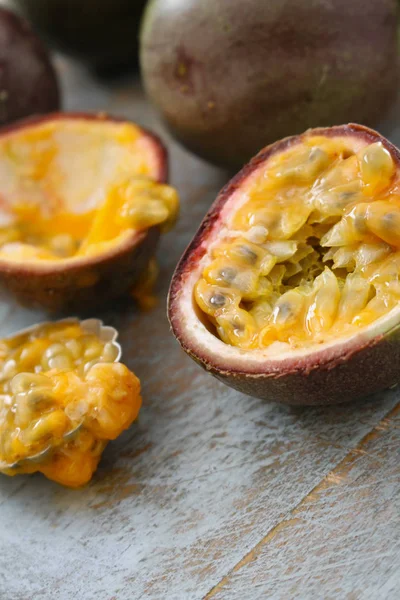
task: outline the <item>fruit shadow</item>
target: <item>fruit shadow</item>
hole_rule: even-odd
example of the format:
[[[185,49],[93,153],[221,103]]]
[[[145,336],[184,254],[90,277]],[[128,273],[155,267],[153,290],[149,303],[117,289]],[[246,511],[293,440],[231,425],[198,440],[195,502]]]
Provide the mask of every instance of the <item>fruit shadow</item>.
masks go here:
[[[351,449],[361,441],[363,437],[379,426],[386,417],[396,406],[399,402],[400,396],[399,387],[396,387],[345,403],[326,406],[291,406],[285,407],[290,417],[296,419],[299,427],[303,429],[305,433],[312,433],[320,438],[332,443]]]

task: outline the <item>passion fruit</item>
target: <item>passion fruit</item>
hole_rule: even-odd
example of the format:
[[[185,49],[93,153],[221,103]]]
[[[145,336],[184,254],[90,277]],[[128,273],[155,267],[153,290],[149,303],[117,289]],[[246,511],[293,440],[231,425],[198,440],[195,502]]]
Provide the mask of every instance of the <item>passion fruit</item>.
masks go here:
[[[140,382],[136,376],[120,363],[121,349],[117,341],[117,331],[111,327],[104,327],[101,322],[94,319],[79,322],[75,319],[67,319],[54,323],[41,323],[0,342],[0,471],[7,475],[41,472],[48,478],[70,487],[78,487],[89,481],[109,440],[114,439],[135,420],[141,407]]]
[[[245,0],[187,0],[179,2],[151,0],[146,8],[142,30],[140,58],[144,81],[149,96],[178,140],[201,157],[222,166],[239,168],[266,144],[292,134],[298,134],[310,127],[335,125],[355,120],[368,125],[378,123],[391,103],[398,89],[397,0],[337,0],[330,2],[323,0]]]
[[[31,29],[26,21],[5,8],[0,7],[0,126],[34,114],[48,113],[59,109],[60,101],[59,87],[57,77],[48,53],[41,41]]]
[[[29,19],[35,28],[51,46],[89,64],[97,69],[104,70],[128,66],[137,65],[138,43],[138,33],[141,16],[147,0],[77,0],[20,0],[10,0],[13,6]]]
[[[21,302],[30,306],[38,305],[54,311],[70,309],[79,310],[101,305],[125,293],[139,281],[154,255],[160,232],[172,225],[178,211],[178,199],[175,190],[165,184],[167,176],[167,154],[158,138],[132,123],[101,115],[59,113],[22,122],[2,129],[0,135],[0,281],[14,293]]]
[[[291,404],[329,404],[344,402],[396,385],[400,378],[400,151],[375,131],[360,125],[350,124],[328,128],[318,128],[277,142],[263,149],[220,193],[179,263],[171,283],[168,310],[172,330],[185,351],[208,371],[235,389],[260,398]]]

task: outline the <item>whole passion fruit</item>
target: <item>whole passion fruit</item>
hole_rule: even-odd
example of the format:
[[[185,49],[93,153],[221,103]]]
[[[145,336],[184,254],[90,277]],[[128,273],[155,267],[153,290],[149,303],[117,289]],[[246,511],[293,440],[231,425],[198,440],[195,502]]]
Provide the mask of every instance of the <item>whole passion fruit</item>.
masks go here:
[[[161,232],[173,224],[179,206],[176,191],[165,184],[167,176],[167,154],[159,139],[135,124],[101,115],[59,113],[22,122],[2,129],[0,133],[0,282],[9,288],[24,304],[42,306],[50,310],[83,309],[103,304],[123,294],[138,282],[152,259]]]
[[[5,8],[0,7],[0,126],[31,115],[46,113],[59,109],[60,102],[58,80],[47,51],[40,40],[31,29],[26,21]]]
[[[380,119],[394,98],[398,83],[397,0],[337,0],[330,2],[323,0],[245,0],[151,0],[146,10],[141,35],[141,66],[147,91],[177,139],[198,155],[219,165],[239,168],[263,146],[288,135],[299,133],[310,127],[334,125],[355,120],[370,125]]]
[[[146,0],[83,0],[11,0],[12,4],[27,17],[37,30],[48,42],[52,46],[87,63],[100,70],[106,70],[119,67],[137,65],[138,43],[138,33],[140,21]]]
[[[206,369],[230,386],[253,396],[290,404],[327,404],[343,402],[398,384],[400,376],[400,151],[376,132],[361,125],[350,125],[314,129],[266,147],[222,190],[182,258],[173,277],[169,297],[169,317],[174,334],[186,352]]]

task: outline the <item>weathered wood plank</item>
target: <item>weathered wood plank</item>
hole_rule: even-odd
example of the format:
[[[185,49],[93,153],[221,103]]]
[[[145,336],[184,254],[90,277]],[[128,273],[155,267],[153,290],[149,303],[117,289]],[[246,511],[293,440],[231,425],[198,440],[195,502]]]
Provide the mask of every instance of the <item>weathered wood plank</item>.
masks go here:
[[[249,590],[252,598],[352,598],[383,598],[387,600],[399,598],[400,532],[400,406],[399,403],[301,502],[293,511],[276,525],[206,596],[206,600],[218,600],[250,597]]]

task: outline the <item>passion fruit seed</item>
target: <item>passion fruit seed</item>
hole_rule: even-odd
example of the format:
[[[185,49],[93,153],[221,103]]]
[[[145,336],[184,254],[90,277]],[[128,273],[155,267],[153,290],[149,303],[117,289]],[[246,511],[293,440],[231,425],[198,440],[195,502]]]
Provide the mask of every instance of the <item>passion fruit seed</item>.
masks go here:
[[[216,318],[217,330],[223,341],[233,345],[240,345],[241,347],[250,348],[253,344],[256,333],[256,326],[253,317],[246,311],[237,307],[231,307],[229,310],[221,312]]]
[[[305,298],[295,290],[290,290],[283,294],[277,301],[272,312],[272,321],[275,326],[287,326],[295,323],[303,308]]]
[[[389,245],[399,248],[400,246],[400,206],[396,206],[392,202],[386,201],[376,201],[368,206],[366,213],[366,226],[370,231]]]
[[[261,328],[265,327],[268,323],[270,319],[272,312],[272,304],[267,300],[261,299],[254,302],[249,312],[254,319],[256,324],[257,328]]]
[[[341,295],[337,315],[337,321],[338,325],[342,323],[351,323],[354,318],[365,308],[369,298],[371,286],[369,282],[365,280],[365,278],[355,273],[356,274],[349,274],[346,280]]]
[[[298,183],[305,182],[309,182],[311,178],[315,177],[330,164],[330,156],[319,147],[315,146],[310,148],[306,147],[300,150],[296,149],[286,157],[278,157],[276,167],[273,162],[269,171],[269,176],[284,180],[286,182],[294,182]]]
[[[224,295],[220,293],[217,292],[210,297],[210,302],[211,306],[215,307],[216,309],[224,307],[226,303],[226,299]]]
[[[329,330],[332,326],[335,320],[340,299],[340,292],[337,278],[329,268],[325,268],[323,272],[315,279],[312,297],[306,316],[306,328],[311,337]]]
[[[314,205],[317,212],[317,218],[329,218],[342,216],[344,209],[358,201],[362,201],[361,181],[352,181],[328,190],[324,189],[316,194]]]
[[[2,379],[0,383],[0,470],[7,474],[41,471],[49,477],[67,485],[75,486],[84,484],[91,477],[107,441],[115,437],[130,424],[137,414],[141,404],[139,380],[125,367],[115,361],[118,355],[118,348],[111,342],[101,340],[97,335],[86,333],[79,324],[62,323],[44,325],[16,338],[0,342],[2,355],[6,356],[2,366]],[[35,372],[38,368],[43,369],[42,373]]]
[[[69,423],[68,418],[63,410],[58,410],[56,409],[40,418],[29,426],[27,428],[24,432],[23,438],[27,444],[34,444],[41,441],[47,441],[50,437],[61,438],[66,431]]]
[[[15,217],[11,228],[0,229],[0,254],[12,260],[28,259],[51,260],[59,260],[95,253],[96,247],[100,248],[99,244],[112,238],[117,239],[127,228],[144,229],[158,225],[165,231],[171,228],[176,220],[179,207],[179,200],[176,191],[167,185],[157,183],[147,178],[142,177],[124,184],[118,185],[116,190],[110,190],[114,206],[112,215],[108,215],[108,201],[98,208],[92,217],[93,223],[86,236],[77,237],[73,231],[69,234],[52,234],[52,219],[45,218],[37,209],[34,222],[29,214],[27,216],[16,207],[17,214],[22,213],[15,225]],[[72,229],[78,224],[79,216],[71,220]],[[42,229],[43,233],[39,236],[33,235],[34,229]],[[81,217],[82,222],[88,219],[87,214]],[[55,213],[53,219],[60,218]]]
[[[400,196],[396,195],[395,166],[389,151],[379,142],[365,146],[356,153],[346,148],[343,141],[317,137],[292,147],[270,160],[262,178],[251,189],[248,200],[230,217],[228,237],[213,244],[210,261],[196,286],[195,299],[201,310],[207,314],[221,339],[228,344],[248,349],[268,346],[275,341],[288,343],[295,347],[321,342],[340,335],[344,328],[357,328],[383,315],[400,298],[400,288],[396,249],[400,247]],[[254,229],[262,227],[262,235],[254,236]]]
[[[104,114],[65,113],[37,118],[8,128],[0,138],[0,170],[3,175],[2,201],[0,208],[0,280],[24,305],[44,307],[52,312],[73,313],[82,306],[99,308],[126,294],[138,295],[134,289],[140,284],[154,257],[160,235],[174,225],[179,211],[179,199],[176,190],[166,184],[167,172],[167,154],[161,142],[149,132],[130,122],[111,118]],[[141,302],[150,307],[151,299]]]
[[[237,275],[237,270],[231,267],[226,267],[220,270],[218,279],[222,280],[224,282],[228,283],[232,283],[235,279]]]
[[[143,229],[158,225],[162,225],[163,231],[167,231],[172,227],[176,220],[179,208],[179,201],[177,193],[172,187],[147,180],[137,179],[119,188],[119,193],[125,200],[120,211],[119,218],[117,215],[117,220],[124,224],[137,229]]]
[[[389,186],[395,172],[395,167],[389,151],[385,148],[381,142],[377,142],[369,145],[359,153],[360,169],[361,180],[364,186],[364,193],[371,196],[381,192]]]
[[[195,287],[195,299],[200,308],[209,315],[213,317],[220,309],[239,304],[240,300],[240,296],[237,291],[211,284],[202,279],[201,279]]]
[[[238,258],[242,257],[244,261],[251,265],[255,265],[258,261],[258,256],[256,252],[249,247],[249,245],[243,245],[243,244],[238,247]]]
[[[256,269],[236,266],[232,261],[229,262],[223,258],[219,258],[214,260],[204,272],[204,277],[209,283],[227,287],[231,287],[238,290],[244,298],[250,299],[257,294],[256,290],[261,283],[259,275]]]

